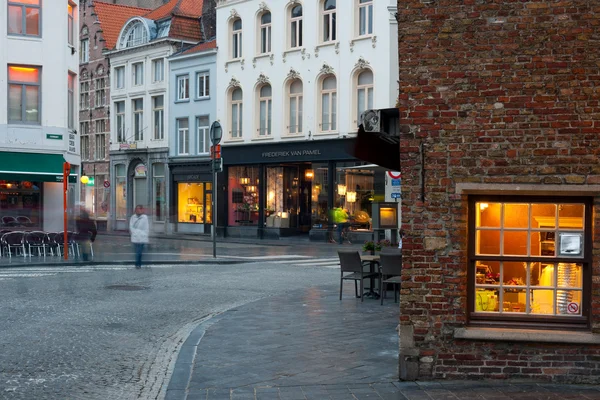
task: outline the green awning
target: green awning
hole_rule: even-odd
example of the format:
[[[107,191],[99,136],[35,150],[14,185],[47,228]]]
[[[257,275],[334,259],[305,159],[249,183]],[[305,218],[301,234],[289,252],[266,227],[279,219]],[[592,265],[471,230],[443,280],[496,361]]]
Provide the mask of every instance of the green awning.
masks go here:
[[[25,153],[17,152],[0,152],[0,180],[34,181],[51,182],[62,182],[63,178],[63,164],[65,161],[62,155],[58,154]],[[72,173],[69,178],[69,182],[77,182],[77,175]]]

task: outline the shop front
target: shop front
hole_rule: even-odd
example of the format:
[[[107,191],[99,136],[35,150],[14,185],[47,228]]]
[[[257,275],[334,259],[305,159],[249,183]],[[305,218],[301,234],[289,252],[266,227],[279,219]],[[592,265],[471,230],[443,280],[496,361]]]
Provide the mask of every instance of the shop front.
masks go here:
[[[311,240],[325,241],[333,226],[330,216],[330,210],[335,207],[346,208],[352,220],[352,235],[358,240],[366,240],[372,237],[371,215],[373,202],[379,197],[383,197],[383,173],[379,178],[372,169],[361,168],[364,164],[351,156],[354,139],[336,139],[318,141],[235,146],[223,147],[224,173],[226,181],[226,195],[221,209],[225,217],[219,220],[224,222],[227,236],[244,237],[277,238],[294,235],[309,235]]]
[[[171,202],[172,208],[170,214],[172,216],[170,231],[187,234],[210,234],[213,218],[212,206],[213,192],[212,178],[210,161],[198,161],[192,162],[172,161],[169,167],[171,175]]]

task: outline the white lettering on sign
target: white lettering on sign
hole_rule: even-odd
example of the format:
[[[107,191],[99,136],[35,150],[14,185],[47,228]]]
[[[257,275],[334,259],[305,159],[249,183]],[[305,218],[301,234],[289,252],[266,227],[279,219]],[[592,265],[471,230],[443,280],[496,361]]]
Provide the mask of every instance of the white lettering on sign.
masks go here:
[[[76,137],[74,133],[69,133],[69,137],[68,152],[72,153],[76,153],[77,152],[76,147]]]
[[[321,155],[320,150],[295,150],[293,151],[287,151],[267,152],[263,152],[262,155],[263,158],[287,157],[294,156],[300,156]]]

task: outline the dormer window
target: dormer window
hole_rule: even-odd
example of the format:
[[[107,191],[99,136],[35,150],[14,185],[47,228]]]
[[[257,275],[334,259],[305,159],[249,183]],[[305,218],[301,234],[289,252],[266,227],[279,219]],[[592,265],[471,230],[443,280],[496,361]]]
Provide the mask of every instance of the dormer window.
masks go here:
[[[142,20],[132,20],[126,25],[121,34],[119,48],[127,48],[141,45],[148,42],[149,40],[148,28]]]

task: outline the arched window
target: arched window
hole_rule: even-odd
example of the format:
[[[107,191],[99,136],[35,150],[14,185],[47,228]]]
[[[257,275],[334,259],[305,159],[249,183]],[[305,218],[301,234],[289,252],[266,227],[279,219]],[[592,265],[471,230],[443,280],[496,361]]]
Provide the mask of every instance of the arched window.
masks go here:
[[[233,21],[231,26],[232,28],[231,34],[232,40],[232,51],[231,55],[232,59],[237,59],[242,57],[242,19],[238,18]]]
[[[291,49],[302,47],[303,41],[303,12],[302,5],[295,5],[290,11],[290,30],[289,45]]]
[[[358,0],[357,9],[357,36],[365,36],[373,34],[373,0]]]
[[[303,82],[299,79],[295,79],[289,86],[289,94],[288,129],[288,134],[301,134],[303,131],[302,117],[303,119]]]
[[[337,34],[336,11],[336,0],[326,0],[321,4],[323,4],[322,13],[322,42],[325,43],[335,41],[337,40]]]
[[[321,86],[321,122],[320,124],[321,132],[332,132],[337,131],[337,81],[335,75],[329,75],[322,79]]]
[[[359,73],[357,79],[356,92],[357,106],[356,110],[357,112],[355,121],[357,126],[358,126],[361,114],[365,111],[373,108],[373,97],[374,92],[373,79],[373,74],[371,70],[364,70]]]
[[[258,136],[270,136],[272,131],[271,127],[272,125],[272,89],[269,84],[265,84],[259,88],[259,123]]]
[[[260,18],[260,54],[264,54],[271,53],[271,14],[269,11],[265,11]]]
[[[146,43],[149,39],[148,35],[148,31],[145,25],[141,21],[137,21],[133,20],[135,21],[131,21],[123,31],[121,38],[120,44],[120,48],[125,48],[137,46]]]
[[[242,130],[243,108],[243,93],[241,88],[237,87],[231,91],[230,111],[231,109],[231,130],[230,132],[231,138],[242,138]]]

